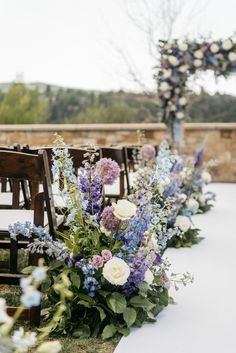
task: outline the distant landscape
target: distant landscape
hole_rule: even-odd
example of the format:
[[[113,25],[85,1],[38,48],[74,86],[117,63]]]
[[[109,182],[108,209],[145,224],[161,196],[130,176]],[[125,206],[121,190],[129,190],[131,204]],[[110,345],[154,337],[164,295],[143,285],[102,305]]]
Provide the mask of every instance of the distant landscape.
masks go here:
[[[48,123],[52,124],[69,123],[144,123],[159,122],[160,110],[155,94],[149,95],[121,91],[115,92],[91,91],[79,89],[73,89],[42,83],[32,83],[28,84],[20,83],[0,83],[0,124]],[[236,122],[236,97],[231,95],[221,94],[210,95],[206,92],[203,89],[199,95],[190,92],[188,99],[189,102],[186,121],[193,122]]]

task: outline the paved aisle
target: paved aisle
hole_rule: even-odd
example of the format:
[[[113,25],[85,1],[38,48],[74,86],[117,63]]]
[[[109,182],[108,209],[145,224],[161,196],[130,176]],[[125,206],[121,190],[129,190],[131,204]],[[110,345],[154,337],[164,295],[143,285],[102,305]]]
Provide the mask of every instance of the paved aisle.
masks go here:
[[[217,193],[217,201],[215,206],[208,214],[194,216],[195,225],[202,229],[201,235],[206,238],[198,245],[194,245],[191,249],[171,249],[166,252],[173,266],[173,272],[189,271],[195,275],[195,283],[172,293],[178,304],[169,306],[159,315],[158,320],[155,324],[146,324],[140,329],[134,329],[130,336],[121,340],[114,353],[149,353],[153,352],[168,353],[236,353],[236,347],[236,184],[212,184],[209,189]]]

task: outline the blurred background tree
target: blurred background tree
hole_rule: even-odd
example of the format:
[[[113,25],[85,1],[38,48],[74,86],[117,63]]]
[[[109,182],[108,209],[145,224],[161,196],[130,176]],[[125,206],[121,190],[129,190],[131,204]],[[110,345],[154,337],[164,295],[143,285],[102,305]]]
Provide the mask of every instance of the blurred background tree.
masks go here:
[[[14,83],[6,93],[0,95],[0,120],[2,124],[15,124],[19,123],[23,124],[30,123],[41,123],[46,121],[48,117],[48,104],[45,98],[40,95],[37,89],[31,90],[25,85],[22,83]]]

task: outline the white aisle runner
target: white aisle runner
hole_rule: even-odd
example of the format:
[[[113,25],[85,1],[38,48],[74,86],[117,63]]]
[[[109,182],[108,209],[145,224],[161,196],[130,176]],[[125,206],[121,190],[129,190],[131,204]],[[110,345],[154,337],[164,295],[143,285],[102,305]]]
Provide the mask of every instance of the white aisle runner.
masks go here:
[[[199,244],[194,246],[190,249],[169,249],[166,253],[172,264],[173,272],[183,272],[188,271],[194,274],[195,282],[187,287],[182,288],[176,293],[173,289],[171,293],[178,305],[170,305],[159,315],[156,324],[146,324],[140,329],[134,329],[128,337],[122,338],[114,353],[236,353],[236,347],[236,184],[212,184],[208,189],[216,192],[217,200],[214,208],[208,213],[194,217],[194,224],[202,229],[201,235],[206,238]]]

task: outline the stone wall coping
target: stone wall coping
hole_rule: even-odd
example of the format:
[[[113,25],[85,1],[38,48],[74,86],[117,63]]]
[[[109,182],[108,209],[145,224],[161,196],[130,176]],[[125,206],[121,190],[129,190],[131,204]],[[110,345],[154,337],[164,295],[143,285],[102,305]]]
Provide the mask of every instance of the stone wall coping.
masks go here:
[[[50,131],[79,131],[115,131],[122,130],[120,131],[153,130],[165,130],[165,125],[161,123],[133,123],[129,124],[124,124],[13,124],[6,125],[0,124],[0,132],[31,132],[35,131],[39,132]],[[185,129],[188,130],[236,130],[236,123],[185,123]]]

